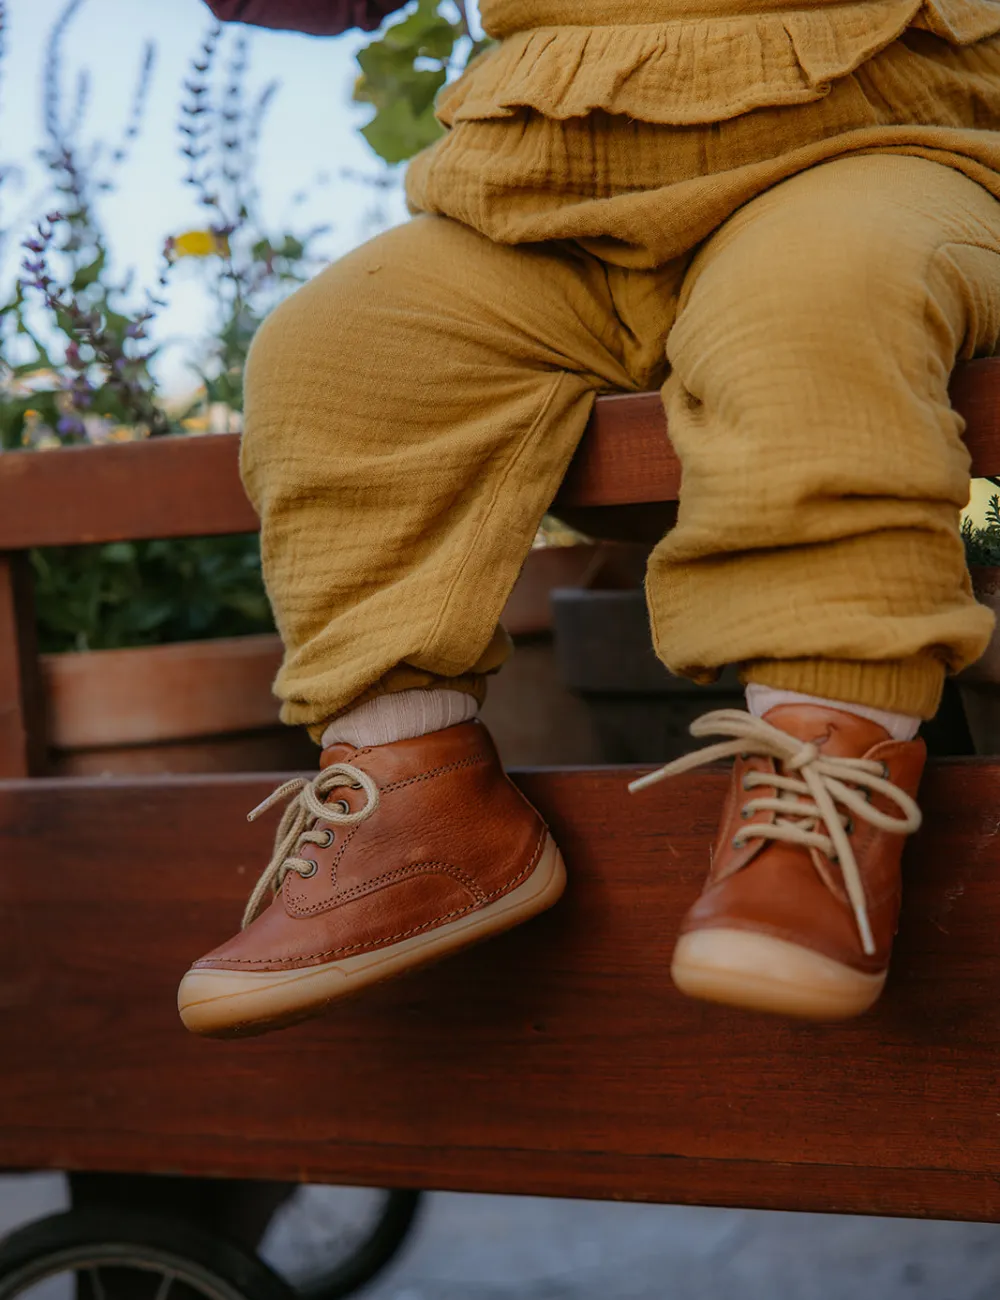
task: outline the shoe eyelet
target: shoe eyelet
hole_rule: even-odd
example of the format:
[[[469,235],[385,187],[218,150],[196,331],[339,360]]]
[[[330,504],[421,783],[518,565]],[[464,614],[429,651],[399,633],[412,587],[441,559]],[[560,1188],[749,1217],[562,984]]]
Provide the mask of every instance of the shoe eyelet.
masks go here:
[[[848,816],[845,828],[845,834],[849,836],[853,835],[855,828],[854,818]]]
[[[750,820],[753,814],[746,807],[742,807],[740,811],[740,815],[741,819],[746,820]]]
[[[744,841],[738,835],[733,838],[731,845],[732,849],[736,851],[741,851],[744,847]]]
[[[330,828],[324,828],[323,832],[326,838],[323,844],[317,846],[323,849],[330,847],[333,843],[335,839],[335,834]]]
[[[318,863],[314,861],[310,861],[311,870],[301,870],[299,873],[303,879],[307,879],[316,875],[318,870]]]
[[[348,802],[343,799],[337,799],[334,804],[333,807],[341,812],[345,815],[349,814],[351,810]]]
[[[886,781],[890,781],[891,775],[890,768],[886,762],[882,761],[880,765],[881,767],[882,779]]]

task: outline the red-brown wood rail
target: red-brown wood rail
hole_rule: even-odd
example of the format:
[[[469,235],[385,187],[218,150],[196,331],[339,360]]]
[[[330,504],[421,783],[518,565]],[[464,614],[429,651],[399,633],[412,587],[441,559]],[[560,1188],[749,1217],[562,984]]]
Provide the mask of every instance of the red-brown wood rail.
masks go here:
[[[239,484],[237,468],[238,435],[222,435],[70,450],[58,454],[0,455],[0,552],[38,545],[74,544],[136,538],[224,534],[255,530],[258,522]],[[587,432],[555,503],[567,508],[675,501],[680,487],[680,467],[666,436],[666,424],[658,393],[599,397]],[[987,359],[959,367],[952,389],[953,404],[966,421],[966,436],[976,476],[1000,475],[1000,359]]]
[[[274,786],[269,777],[0,781],[0,1167],[149,1171],[1000,1220],[1000,1010],[1000,760],[932,764],[924,788],[925,828],[908,847],[903,925],[888,992],[873,1014],[845,1026],[793,1025],[686,1002],[671,987],[667,972],[674,929],[701,884],[726,777],[709,771],[629,799],[624,771],[524,772],[517,779],[551,824],[570,864],[570,889],[556,910],[506,937],[311,1024],[260,1040],[224,1045],[189,1038],[172,1010],[175,983],[190,959],[229,933],[268,850],[266,828],[247,827],[242,814]],[[28,775],[45,726],[38,704],[25,547],[239,531],[257,526],[238,484],[235,437],[216,437],[38,455],[0,455],[0,776]],[[567,508],[673,501],[680,484],[657,395],[602,398],[557,502]],[[952,387],[977,475],[1000,473],[1000,359],[962,367]]]
[[[925,828],[907,848],[905,909],[891,981],[880,1007],[856,1022],[837,1026],[798,1025],[690,1002],[671,989],[667,966],[677,923],[701,884],[726,776],[709,771],[630,798],[622,771],[534,772],[516,778],[551,823],[571,868],[568,894],[551,913],[494,942],[295,1029],[245,1043],[200,1042],[183,1032],[173,1007],[175,982],[189,960],[231,931],[266,855],[270,827],[249,827],[242,816],[273,784],[264,776],[0,784],[0,1167],[143,1170],[1000,1221],[1000,996],[1000,763],[951,761],[932,766],[924,788]]]

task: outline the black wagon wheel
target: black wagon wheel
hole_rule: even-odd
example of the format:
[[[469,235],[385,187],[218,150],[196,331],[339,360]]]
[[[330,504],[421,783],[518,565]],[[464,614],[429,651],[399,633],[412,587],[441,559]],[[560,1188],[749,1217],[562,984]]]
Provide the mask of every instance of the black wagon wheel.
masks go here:
[[[294,1300],[295,1291],[257,1257],[232,1243],[177,1219],[133,1213],[108,1206],[68,1211],[34,1222],[0,1241],[0,1300],[59,1300],[75,1296],[77,1300]]]
[[[137,1207],[147,1219],[162,1218],[187,1224],[231,1242],[250,1255],[262,1253],[273,1271],[282,1277],[297,1300],[343,1300],[367,1284],[392,1262],[412,1233],[420,1205],[422,1192],[284,1184],[274,1182],[75,1172],[69,1175],[73,1204],[81,1210],[125,1211]],[[117,1300],[117,1296],[100,1298],[80,1295],[79,1300]]]
[[[367,1224],[365,1233],[352,1242],[350,1251],[328,1266],[319,1268],[298,1281],[294,1288],[300,1300],[342,1300],[361,1289],[393,1261],[410,1235],[420,1206],[422,1192],[393,1190],[380,1193],[381,1200]]]

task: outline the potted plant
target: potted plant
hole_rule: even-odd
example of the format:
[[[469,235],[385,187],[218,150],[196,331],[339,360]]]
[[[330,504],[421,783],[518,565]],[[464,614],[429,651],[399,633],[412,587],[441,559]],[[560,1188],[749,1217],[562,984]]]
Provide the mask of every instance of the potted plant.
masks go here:
[[[6,454],[60,454],[59,448],[238,430],[242,405],[242,364],[257,323],[284,292],[307,277],[317,263],[311,248],[321,229],[273,237],[264,231],[257,215],[253,167],[256,138],[275,87],[267,85],[250,106],[245,105],[246,44],[238,36],[221,78],[217,73],[222,35],[216,26],[208,33],[193,61],[179,120],[183,154],[189,165],[187,182],[205,215],[204,226],[169,239],[154,288],[137,294],[128,277],[117,279],[97,214],[97,197],[110,188],[140,129],[154,57],[146,50],[121,145],[111,150],[97,141],[81,147],[78,105],[67,122],[60,87],[60,41],[79,4],[73,0],[54,27],[45,64],[45,157],[58,207],[37,223],[25,244],[21,276],[9,300],[0,306],[0,446]],[[285,767],[313,757],[302,735],[279,727],[271,684],[282,655],[261,580],[258,543],[256,536],[124,542],[106,546],[50,549],[32,554],[53,769],[64,773]],[[156,387],[149,330],[175,268],[188,258],[207,271],[215,307],[215,327],[197,359],[200,388],[189,402],[169,404]],[[86,465],[81,460],[81,491],[86,491]]]

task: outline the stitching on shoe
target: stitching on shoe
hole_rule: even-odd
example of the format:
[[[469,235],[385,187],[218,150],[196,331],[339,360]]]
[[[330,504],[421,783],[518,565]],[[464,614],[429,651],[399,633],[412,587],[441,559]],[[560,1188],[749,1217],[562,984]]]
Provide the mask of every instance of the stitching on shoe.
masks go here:
[[[355,944],[298,957],[294,961],[308,963],[325,960],[365,950],[376,950],[433,928],[482,907],[516,888],[532,871],[540,859],[549,829],[543,824],[535,849],[527,865],[513,878],[503,886],[485,895],[483,900],[438,916],[423,924],[368,944]],[[245,958],[222,958],[225,962],[236,965],[272,965],[292,959],[270,957],[253,959]],[[302,967],[292,966],[287,969],[298,969]],[[196,963],[194,969],[200,968],[200,963]]]
[[[475,756],[457,761],[384,786],[379,787],[381,793],[385,793],[403,788],[409,785],[470,766],[487,764],[488,759],[482,756]]]
[[[338,897],[335,906],[365,895],[384,884],[410,875],[443,873],[452,877],[466,888],[480,904],[487,900],[487,895],[467,871],[459,866],[445,862],[432,861],[400,868],[353,887]]]
[[[424,780],[462,768],[486,763],[488,759],[482,756],[474,756],[429,771],[379,788],[381,794],[395,791],[415,782]],[[343,838],[330,864],[328,873],[331,888],[336,890],[339,864],[354,837],[364,823],[358,823],[350,827]],[[295,905],[298,899],[304,899],[306,895],[305,891],[293,892],[294,886],[289,889],[286,885],[288,901]],[[300,915],[307,915],[330,905],[328,903],[301,910]],[[372,746],[367,751],[363,750],[357,753],[371,752]]]
[[[336,910],[340,905],[375,892],[382,886],[407,877],[436,873],[445,874],[454,879],[467,889],[479,905],[487,901],[487,894],[464,869],[448,862],[431,860],[407,865],[382,874],[360,883],[331,899],[324,900],[295,912],[298,917]]]

